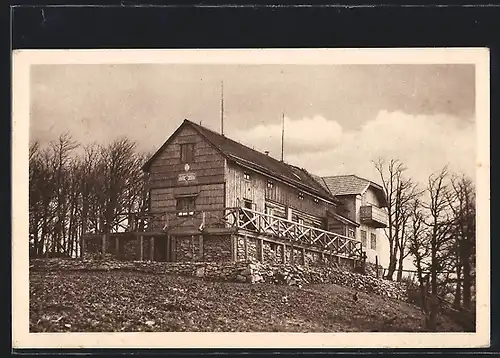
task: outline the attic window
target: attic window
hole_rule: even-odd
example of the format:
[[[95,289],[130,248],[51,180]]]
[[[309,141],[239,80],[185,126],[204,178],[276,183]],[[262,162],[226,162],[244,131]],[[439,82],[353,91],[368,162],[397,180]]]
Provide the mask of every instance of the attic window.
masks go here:
[[[245,180],[250,180],[250,174],[248,172],[244,172],[244,174],[243,175]]]
[[[298,195],[299,200],[303,200],[304,198],[304,194],[301,192],[299,192]]]
[[[181,144],[181,162],[184,163],[192,163],[194,160],[194,144],[192,143],[184,143],[186,144]]]

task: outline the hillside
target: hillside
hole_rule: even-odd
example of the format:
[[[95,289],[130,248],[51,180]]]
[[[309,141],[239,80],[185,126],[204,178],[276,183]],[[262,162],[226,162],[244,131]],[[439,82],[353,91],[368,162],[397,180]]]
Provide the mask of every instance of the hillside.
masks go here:
[[[30,332],[97,331],[101,332],[124,331],[226,331],[253,332],[257,331],[278,332],[333,332],[390,331],[410,332],[423,331],[424,317],[416,306],[381,296],[359,293],[357,303],[353,298],[355,290],[333,284],[314,284],[301,287],[261,283],[257,284],[205,281],[200,278],[116,270],[118,271],[30,271]],[[438,330],[443,331],[461,331],[460,327],[440,316]]]

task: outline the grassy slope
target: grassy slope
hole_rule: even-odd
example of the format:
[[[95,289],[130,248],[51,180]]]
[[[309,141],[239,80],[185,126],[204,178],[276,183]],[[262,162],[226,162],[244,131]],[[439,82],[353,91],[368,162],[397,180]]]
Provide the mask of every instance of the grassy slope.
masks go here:
[[[289,331],[303,332],[402,331],[423,331],[423,315],[415,306],[373,295],[359,294],[359,302],[353,302],[353,290],[331,284],[305,286],[301,288],[263,284],[254,285],[223,282],[209,282],[194,278],[146,274],[134,272],[65,272],[30,272],[30,332],[67,331],[231,331],[249,332],[254,331],[280,332]],[[455,331],[461,329],[445,319],[440,319],[440,331]],[[288,297],[287,303],[282,303],[284,295]]]

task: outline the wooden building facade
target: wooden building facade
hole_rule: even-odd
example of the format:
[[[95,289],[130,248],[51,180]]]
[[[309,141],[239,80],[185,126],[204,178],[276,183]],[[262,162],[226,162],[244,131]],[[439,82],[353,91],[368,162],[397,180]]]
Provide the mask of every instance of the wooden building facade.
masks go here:
[[[134,241],[141,246],[135,251],[138,258],[165,261],[229,261],[246,260],[250,258],[278,263],[297,262],[304,264],[317,261],[345,261],[353,264],[362,258],[362,243],[356,236],[357,221],[341,215],[338,211],[339,202],[331,193],[326,185],[305,170],[285,163],[190,121],[186,119],[142,168],[149,174],[149,215],[151,219],[144,233],[136,232]],[[120,244],[117,240],[115,252],[119,252]]]
[[[354,232],[355,237],[359,238],[367,255],[368,261],[375,263],[380,253],[381,242],[386,239],[383,231],[388,225],[388,216],[386,210],[387,202],[383,188],[379,185],[371,181],[355,175],[342,175],[336,176],[323,177],[323,181],[330,191],[339,201],[338,211],[341,213],[343,218],[347,218],[352,224],[351,226],[343,226]]]

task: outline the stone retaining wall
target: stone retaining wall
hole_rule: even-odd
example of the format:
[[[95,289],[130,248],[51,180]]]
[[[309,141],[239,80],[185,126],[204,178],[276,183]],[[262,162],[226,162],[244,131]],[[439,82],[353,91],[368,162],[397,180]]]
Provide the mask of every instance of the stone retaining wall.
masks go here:
[[[337,264],[309,266],[295,265],[269,264],[252,261],[228,262],[177,262],[173,263],[138,261],[111,261],[109,255],[104,255],[103,260],[55,259],[35,259],[30,262],[30,271],[87,270],[125,270],[157,274],[172,274],[194,276],[210,280],[254,283],[283,284],[301,287],[306,284],[333,283],[343,286],[353,288],[361,292],[380,295],[401,300],[407,300],[406,286],[401,283],[379,279],[369,275],[362,275],[344,269]]]

